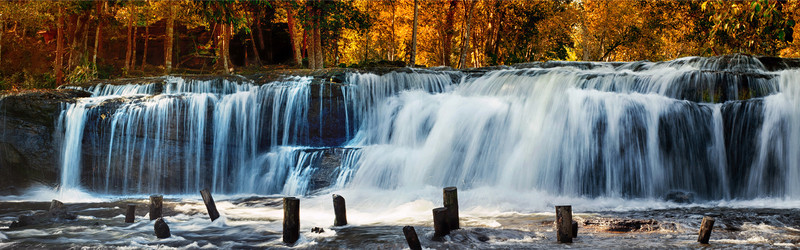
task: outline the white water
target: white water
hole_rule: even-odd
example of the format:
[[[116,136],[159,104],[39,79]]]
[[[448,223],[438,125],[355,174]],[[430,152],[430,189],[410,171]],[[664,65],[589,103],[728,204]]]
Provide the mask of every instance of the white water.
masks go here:
[[[463,190],[487,188],[521,193],[532,192],[560,197],[592,197],[616,199],[659,199],[676,190],[693,193],[703,200],[799,197],[800,185],[791,180],[800,178],[800,121],[796,71],[768,72],[758,61],[748,57],[735,57],[728,61],[717,58],[686,58],[664,63],[639,62],[624,64],[564,64],[560,67],[495,70],[476,78],[457,72],[430,72],[375,74],[350,74],[341,90],[341,99],[326,99],[313,107],[310,78],[299,78],[258,86],[247,82],[211,81],[188,81],[170,76],[157,94],[157,85],[96,86],[93,93],[124,95],[120,105],[72,106],[63,116],[67,142],[90,132],[90,162],[101,167],[78,183],[80,150],[65,149],[63,186],[87,186],[104,193],[191,193],[206,186],[219,193],[306,195],[321,189],[415,190],[433,187],[456,186]],[[307,143],[337,126],[344,128],[347,143],[316,148]],[[318,125],[310,124],[308,118],[317,107],[320,114],[341,108],[344,123],[330,127],[319,117]],[[353,148],[342,153],[326,151],[341,146]],[[322,84],[318,89],[320,98],[331,89]],[[740,126],[743,121],[756,125]]]

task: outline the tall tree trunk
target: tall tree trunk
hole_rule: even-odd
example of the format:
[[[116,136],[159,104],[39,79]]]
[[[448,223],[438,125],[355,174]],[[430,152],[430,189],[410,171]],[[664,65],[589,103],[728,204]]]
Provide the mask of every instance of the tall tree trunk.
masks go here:
[[[88,13],[81,15],[76,18],[74,29],[73,27],[72,31],[72,35],[70,38],[71,42],[70,43],[70,54],[68,62],[68,70],[72,68],[73,66],[77,66],[80,55],[80,32],[83,28],[84,22],[83,23],[84,17],[88,20]]]
[[[258,49],[264,50],[265,49],[263,31],[261,25],[262,27],[261,20],[262,20],[261,16],[262,10],[259,8],[255,16],[255,24],[257,33],[259,40],[258,46],[259,45]],[[287,14],[290,14],[290,9],[289,11],[287,7]]]
[[[226,74],[230,73],[229,71],[228,48],[229,38],[228,40],[229,29],[229,25],[227,24],[222,24],[222,55],[224,71]]]
[[[57,43],[56,47],[55,64],[54,66],[56,82],[59,86],[63,85],[63,74],[62,70],[63,62],[63,46],[64,20],[63,16],[64,14],[63,7],[59,7],[58,11],[57,32],[57,37],[56,41]]]
[[[148,52],[149,32],[149,25],[146,25],[145,28],[144,45],[141,62],[141,70],[143,70],[145,69],[146,59]]]
[[[395,22],[396,6],[394,1],[390,1],[391,7],[391,26],[390,47],[390,52],[388,60],[390,61],[394,61],[395,60],[396,44],[396,35]]]
[[[295,36],[296,32],[296,20],[295,15],[291,7],[287,5],[286,9],[287,13],[287,19],[288,31],[292,48],[292,53],[295,65],[300,65],[302,62],[302,56],[298,42]]]
[[[97,69],[97,61],[101,38],[101,30],[104,22],[103,19],[103,12],[106,2],[105,0],[96,2],[97,23],[93,52],[92,62],[95,72]]]
[[[0,66],[2,63],[2,39],[4,31],[4,20],[2,19],[0,19]]]
[[[413,18],[412,39],[412,45],[410,57],[410,67],[415,67],[416,63],[417,42],[418,20],[418,6],[419,8],[418,0],[414,0],[414,13]]]
[[[130,71],[130,64],[132,53],[132,37],[133,27],[132,16],[128,16],[127,31],[127,49],[124,66],[124,75],[127,75]]]
[[[322,13],[320,8],[317,8],[315,14],[316,12],[316,17],[315,21],[316,23],[314,31],[315,41],[314,48],[315,46],[316,68],[319,69],[324,69],[324,54],[322,50],[321,41],[321,23]]]
[[[316,69],[317,64],[316,63],[316,43],[315,38],[316,20],[315,9],[313,6],[314,2],[310,1],[307,1],[306,9],[309,14],[310,20],[310,24],[309,29],[306,29],[307,33],[307,42],[306,46],[308,65],[309,69]]]
[[[470,30],[474,7],[477,1],[473,1],[465,0],[464,7],[467,16],[465,26],[464,36],[462,42],[461,54],[458,66],[461,70],[462,69],[467,67],[466,62],[467,54],[469,50],[470,46]]]
[[[174,3],[170,2],[168,4],[168,13],[166,26],[164,47],[165,51],[164,55],[165,61],[165,74],[170,74],[172,69],[172,61],[173,57],[172,53],[174,37],[174,20],[175,22],[174,13],[174,6],[173,8]]]
[[[253,34],[252,30],[250,33],[250,38],[252,45],[253,55],[254,55],[256,60],[257,66],[262,66],[262,61],[261,63],[260,57]]]
[[[454,31],[453,30],[455,14],[457,10],[458,0],[450,0],[444,28],[444,34],[442,44],[443,55],[444,65],[447,66],[451,66],[451,50],[453,35]]]
[[[132,40],[132,52],[130,66],[131,66],[130,71],[135,70],[136,61],[137,53],[137,46],[138,48],[137,40],[138,26],[134,26]]]

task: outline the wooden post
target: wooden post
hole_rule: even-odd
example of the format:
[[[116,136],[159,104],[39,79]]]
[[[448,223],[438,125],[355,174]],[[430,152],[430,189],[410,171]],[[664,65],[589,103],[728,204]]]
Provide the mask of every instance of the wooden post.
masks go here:
[[[431,211],[433,212],[434,232],[433,240],[440,241],[445,235],[449,234],[449,227],[447,219],[448,215],[448,208],[444,207],[438,207],[440,208],[435,208]]]
[[[162,217],[163,200],[163,196],[159,195],[153,195],[151,196],[150,197],[150,210],[149,214],[150,220],[154,220],[158,218]]]
[[[422,250],[421,245],[419,239],[415,230],[414,227],[410,226],[404,226],[403,230],[405,237],[410,249],[413,250]]]
[[[284,210],[283,233],[283,242],[289,244],[294,244],[299,238],[299,229],[300,225],[299,214],[299,199],[292,197],[285,197],[284,200]]]
[[[170,230],[167,224],[163,219],[164,218],[158,218],[155,223],[154,226],[154,230],[156,235],[158,239],[167,238],[171,237]]]
[[[559,243],[572,243],[572,211],[571,206],[556,206],[556,219],[557,235],[557,239]]]
[[[136,205],[134,204],[128,204],[127,207],[126,215],[125,219],[125,223],[133,223],[135,219],[135,213]]]
[[[715,219],[711,217],[705,216],[702,221],[699,232],[698,241],[702,244],[708,244],[715,220]]]
[[[578,232],[578,223],[576,221],[572,221],[571,226],[572,224],[572,234],[573,238],[577,238]]]
[[[460,228],[459,223],[458,201],[457,192],[457,187],[447,187],[443,189],[443,203],[444,207],[448,208],[448,212],[447,221],[449,230],[454,230]]]
[[[215,205],[215,203],[212,196],[211,195],[210,191],[208,189],[204,189],[200,191],[202,197],[209,214],[211,221],[213,221],[220,217],[220,215]]]
[[[334,226],[342,226],[347,225],[346,211],[345,200],[343,197],[337,194],[333,194],[333,201],[335,217]]]

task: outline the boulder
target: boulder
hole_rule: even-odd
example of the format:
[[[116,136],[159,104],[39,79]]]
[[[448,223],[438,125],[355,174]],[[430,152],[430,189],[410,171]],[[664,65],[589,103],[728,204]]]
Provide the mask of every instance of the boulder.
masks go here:
[[[163,218],[159,218],[155,221],[154,228],[155,234],[159,239],[167,238],[171,237],[171,235],[169,227]]]

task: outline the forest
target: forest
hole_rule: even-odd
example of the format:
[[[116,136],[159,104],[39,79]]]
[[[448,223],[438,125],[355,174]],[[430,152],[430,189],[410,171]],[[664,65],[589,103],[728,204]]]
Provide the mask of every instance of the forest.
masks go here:
[[[277,69],[396,66],[471,68],[550,60],[585,61],[658,61],[690,56],[708,56],[738,53],[767,56],[796,57],[800,54],[800,45],[793,30],[800,15],[797,0],[706,1],[582,0],[536,1],[532,0],[403,0],[303,1],[299,0],[223,1],[4,1],[0,2],[0,90],[47,88],[99,79],[177,74],[222,74],[255,72]]]

